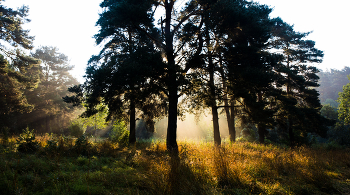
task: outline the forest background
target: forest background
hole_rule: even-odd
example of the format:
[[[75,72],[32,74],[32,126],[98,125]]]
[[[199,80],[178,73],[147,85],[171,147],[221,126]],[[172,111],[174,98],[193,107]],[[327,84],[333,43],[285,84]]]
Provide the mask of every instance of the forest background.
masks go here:
[[[96,24],[100,29],[94,37],[101,51],[96,55],[92,55],[85,72],[85,83],[80,83],[71,74],[72,66],[67,56],[52,46],[41,46],[34,49],[32,35],[23,26],[28,20],[29,7],[12,9],[1,4],[0,9],[0,128],[1,132],[0,147],[0,191],[9,194],[228,194],[346,194],[350,191],[349,150],[350,96],[349,69],[321,71],[316,67],[323,61],[323,51],[317,49],[314,41],[308,39],[311,32],[299,32],[280,18],[271,16],[271,7],[250,1],[238,0],[206,0],[178,1],[182,6],[171,0],[126,0],[108,0],[100,2],[101,12]]]
[[[69,63],[68,57],[58,51],[59,48],[43,46],[31,53],[28,57],[41,60],[38,70],[33,69],[29,76],[32,80],[21,81],[19,77],[12,81],[12,94],[5,90],[2,91],[8,94],[4,100],[2,123],[4,128],[13,133],[19,133],[28,126],[30,129],[34,129],[38,133],[64,133],[68,135],[73,126],[85,129],[90,125],[90,129],[94,126],[95,132],[89,134],[103,135],[96,133],[96,129],[100,129],[106,126],[102,118],[107,116],[108,112],[100,113],[98,118],[95,114],[93,119],[78,119],[79,122],[72,122],[75,117],[79,115],[78,109],[71,107],[71,105],[62,102],[61,98],[69,94],[66,89],[78,84],[77,80],[70,75],[73,68]],[[318,75],[320,76],[319,86],[317,89],[320,93],[319,97],[323,105],[329,105],[334,109],[338,109],[337,96],[341,89],[347,82],[345,75],[349,72],[347,67],[342,70],[330,70],[326,72],[321,71]],[[239,137],[243,136],[243,130],[254,128],[252,127],[247,128],[251,122],[243,122],[245,117],[237,116],[236,121],[238,129],[235,136]],[[146,122],[146,129],[151,129],[150,132],[153,133],[155,124],[151,124],[153,119],[147,120],[147,113],[145,112],[137,117],[142,118],[140,125],[142,126],[142,121]],[[21,20],[18,27],[22,29],[21,25],[25,24],[25,17],[29,10],[25,7],[20,11],[16,17]],[[319,111],[332,120],[338,120],[335,113],[330,113],[329,107],[325,106]],[[29,49],[33,46],[29,44],[18,43],[10,38],[5,38],[2,40],[11,42],[14,47],[20,46],[24,49]],[[14,51],[9,52],[4,48],[5,56],[9,57],[14,56],[27,55],[24,53],[21,55],[19,49],[16,55]],[[166,134],[162,124],[158,124],[158,137],[164,137]],[[15,61],[9,60],[8,66],[13,68],[16,74],[20,73],[15,69],[21,66],[15,65]],[[34,38],[29,36],[28,31],[22,30],[23,36],[29,40]],[[207,137],[208,130],[201,129],[200,135]],[[22,88],[25,82],[31,82],[30,86],[25,86],[27,89]],[[228,125],[221,124],[221,129],[229,129]],[[156,114],[153,118],[161,119],[161,116]],[[305,38],[310,34],[298,34]],[[323,57],[323,54],[315,54],[321,56],[315,62]],[[127,122],[131,119],[127,117],[123,119]],[[196,137],[198,133],[192,133],[192,137]],[[214,124],[213,132],[217,132]],[[222,133],[225,137],[230,134]],[[297,74],[304,74],[299,71]],[[194,129],[199,127],[192,126]],[[101,23],[99,27],[103,28]],[[244,112],[249,113],[246,109]],[[203,126],[208,126],[208,123]],[[209,41],[207,47],[210,45]],[[8,27],[7,30],[11,31]],[[101,20],[103,19],[101,14]],[[9,86],[3,86],[4,88]]]

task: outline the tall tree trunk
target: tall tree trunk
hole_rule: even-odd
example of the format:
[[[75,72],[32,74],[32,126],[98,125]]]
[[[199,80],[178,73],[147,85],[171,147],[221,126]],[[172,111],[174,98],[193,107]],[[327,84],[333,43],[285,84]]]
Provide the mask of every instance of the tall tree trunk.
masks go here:
[[[287,126],[289,137],[291,149],[295,147],[295,138],[293,130],[293,120],[292,120],[289,112],[288,110],[287,122]],[[287,92],[287,97],[290,98],[292,96],[291,91],[291,85],[290,87],[291,80],[288,72],[287,79],[287,84],[286,88]],[[287,55],[287,69],[290,70],[290,55]],[[289,49],[288,46],[287,49]]]
[[[132,144],[136,142],[136,114],[135,101],[134,94],[135,96],[134,84],[132,84],[131,89],[132,97],[131,95],[130,102],[130,112],[129,110],[130,126],[129,143],[130,144]],[[131,27],[129,27],[127,31],[128,31],[129,52],[131,54],[134,52],[132,46],[133,46],[132,33]]]
[[[236,137],[235,122],[235,111],[234,102],[235,101],[231,100],[231,106],[229,105],[228,100],[228,91],[227,87],[225,74],[223,69],[222,58],[221,54],[219,53],[220,74],[221,74],[223,86],[224,94],[223,99],[224,97],[224,107],[226,115],[229,133],[230,142],[235,142]],[[230,112],[231,109],[231,114]]]
[[[264,144],[265,142],[264,143],[265,139],[265,130],[266,132],[265,128],[264,123],[263,125],[260,121],[258,124],[258,133],[259,139],[258,137],[259,143]],[[258,102],[261,102],[262,100],[262,92],[258,92]]]
[[[171,32],[171,19],[172,11],[174,3],[174,0],[165,0],[166,17],[165,20],[165,41],[166,45],[165,48],[165,52],[167,57],[168,65],[168,79],[167,84],[168,88],[169,108],[168,117],[167,140],[167,149],[174,154],[178,154],[177,135],[177,113],[178,97],[177,90],[178,90],[176,74],[176,67],[173,46],[173,35]]]
[[[172,89],[174,90],[169,90],[169,104],[168,119],[167,138],[167,149],[175,154],[179,153],[178,152],[177,137],[177,105],[178,103],[177,90]]]
[[[228,103],[227,94],[225,94],[224,97],[224,107],[227,120],[229,132],[230,141],[233,142],[234,142],[233,138],[231,134],[231,119],[230,108]],[[224,85],[225,87],[225,84]]]
[[[135,103],[132,99],[130,102],[130,114],[129,112],[130,118],[130,128],[129,143],[132,144],[136,142],[136,116],[135,118],[136,114]]]
[[[211,104],[213,124],[213,128],[214,140],[215,145],[221,145],[221,139],[219,127],[217,106],[216,103],[216,93],[215,88],[214,75],[215,67],[213,62],[212,55],[210,48],[210,37],[208,29],[206,27],[206,39],[208,52],[209,68],[208,66],[210,79],[209,81]]]
[[[236,136],[235,121],[235,105],[234,100],[231,100],[230,110],[231,112],[230,118],[229,129],[230,140],[231,142],[235,142]]]
[[[214,137],[214,141],[215,145],[221,145],[221,138],[219,129],[218,116],[217,106],[215,105],[216,106],[212,106],[212,113],[213,123]]]
[[[215,145],[221,145],[221,138],[220,134],[218,116],[218,112],[216,102],[216,97],[214,79],[214,66],[210,56],[209,61],[209,66],[210,72],[209,70],[210,78],[210,93],[212,113],[213,125],[214,141]]]
[[[258,137],[259,143],[264,144],[265,142],[264,143],[265,139],[265,129],[263,125],[264,124],[259,123],[258,126],[258,133],[259,139]]]
[[[288,122],[287,126],[289,135],[290,145],[291,148],[294,148],[296,144],[295,142],[295,138],[293,130],[293,121],[289,115],[288,118]]]

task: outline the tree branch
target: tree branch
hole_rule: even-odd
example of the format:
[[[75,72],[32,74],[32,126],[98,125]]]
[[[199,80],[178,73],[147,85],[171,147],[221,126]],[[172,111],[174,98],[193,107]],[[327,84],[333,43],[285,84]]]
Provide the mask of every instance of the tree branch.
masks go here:
[[[165,50],[165,45],[159,40],[155,38],[146,31],[148,30],[141,28],[141,27],[137,25],[133,25],[135,28],[145,33],[145,35],[151,39],[158,47],[164,50]]]

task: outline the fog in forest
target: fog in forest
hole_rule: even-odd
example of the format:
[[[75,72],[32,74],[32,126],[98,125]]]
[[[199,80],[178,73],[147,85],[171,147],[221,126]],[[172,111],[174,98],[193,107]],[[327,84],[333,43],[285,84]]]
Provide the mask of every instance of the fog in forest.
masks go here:
[[[193,140],[197,141],[201,140],[212,141],[213,139],[213,135],[212,120],[209,112],[204,115],[204,113],[198,117],[193,114],[186,114],[183,120],[179,117],[177,123],[177,140]],[[162,118],[156,122],[155,127],[155,132],[152,138],[166,139],[167,123],[167,118]],[[223,138],[227,138],[229,134],[228,129],[226,117],[223,115],[219,115],[219,124],[221,136]],[[142,128],[144,125],[140,120],[136,124],[138,128]],[[239,136],[240,131],[238,131]],[[137,135],[138,137],[138,132]]]

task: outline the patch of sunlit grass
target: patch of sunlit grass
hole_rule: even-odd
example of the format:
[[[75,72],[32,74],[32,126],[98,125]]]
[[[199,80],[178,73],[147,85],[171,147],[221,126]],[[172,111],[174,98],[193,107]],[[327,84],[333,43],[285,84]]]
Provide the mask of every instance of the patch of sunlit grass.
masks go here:
[[[71,194],[186,194],[346,194],[350,192],[350,151],[345,149],[332,150],[301,147],[295,149],[291,149],[274,145],[262,145],[254,143],[244,142],[230,143],[224,141],[221,147],[216,147],[210,142],[190,140],[179,141],[179,156],[173,156],[167,151],[165,142],[160,140],[150,140],[137,143],[131,146],[122,148],[116,143],[106,140],[95,142],[88,140],[88,145],[84,145],[88,151],[85,155],[80,154],[75,151],[76,140],[63,137],[54,137],[47,135],[36,138],[40,143],[41,149],[38,154],[30,154],[7,153],[1,154],[0,170],[3,174],[0,180],[0,189],[13,194],[17,190],[21,189],[28,193],[46,192],[50,191],[54,194],[62,193]],[[15,144],[15,139],[9,137],[9,143]]]

